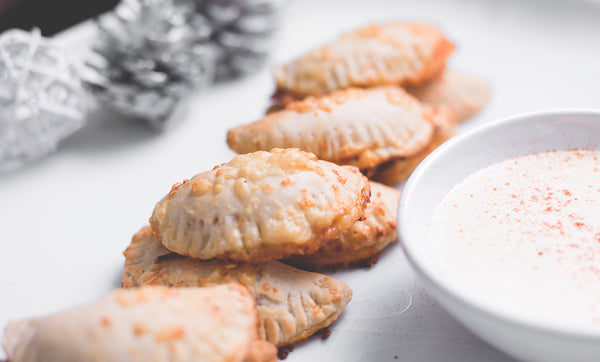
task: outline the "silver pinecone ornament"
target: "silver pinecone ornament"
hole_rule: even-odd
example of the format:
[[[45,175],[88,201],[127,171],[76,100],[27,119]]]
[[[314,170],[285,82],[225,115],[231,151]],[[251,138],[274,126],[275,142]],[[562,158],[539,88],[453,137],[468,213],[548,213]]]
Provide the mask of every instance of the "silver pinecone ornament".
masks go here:
[[[217,64],[217,79],[228,79],[254,72],[264,64],[267,58],[273,36],[279,25],[282,10],[288,0],[195,0],[198,12],[206,16],[212,26],[213,30],[211,41],[216,44],[219,51],[219,60]]]
[[[15,29],[0,34],[0,170],[5,171],[18,167],[29,161],[37,159],[55,150],[60,141],[83,126],[88,104],[88,97],[75,64],[67,53],[42,36],[37,28],[31,32]]]
[[[218,79],[226,79],[255,71],[263,64],[267,56],[269,42],[277,24],[278,15],[286,0],[123,0],[113,12],[98,20],[100,37],[94,46],[95,55],[89,59],[88,64],[93,71],[86,78],[93,92],[100,101],[125,114],[145,121],[155,128],[162,129],[173,122],[189,94]]]
[[[208,41],[211,33],[210,26],[202,19],[195,17],[193,4],[186,1],[162,0],[125,0],[112,13],[98,20],[99,37],[93,48],[95,52],[88,60],[88,66],[94,71],[87,73],[86,80],[99,101],[126,115],[144,120],[154,128],[163,129],[174,119],[173,115],[183,106],[184,98],[193,90],[198,89],[213,81],[216,61],[216,50]]]

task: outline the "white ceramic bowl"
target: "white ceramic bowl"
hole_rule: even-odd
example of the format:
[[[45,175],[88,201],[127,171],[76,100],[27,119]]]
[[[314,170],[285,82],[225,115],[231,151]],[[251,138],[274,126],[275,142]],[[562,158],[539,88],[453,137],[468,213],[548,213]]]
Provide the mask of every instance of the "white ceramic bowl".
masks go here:
[[[509,312],[495,305],[485,304],[463,291],[457,290],[442,278],[432,258],[427,238],[429,223],[435,207],[450,189],[469,175],[482,168],[515,156],[544,151],[577,148],[600,149],[600,111],[583,111],[560,110],[519,115],[492,123],[457,136],[442,145],[420,164],[405,185],[399,207],[399,230],[404,249],[415,270],[444,307],[466,326],[491,344],[513,356],[526,361],[600,361],[600,328],[594,329],[565,324],[558,325],[523,314]]]

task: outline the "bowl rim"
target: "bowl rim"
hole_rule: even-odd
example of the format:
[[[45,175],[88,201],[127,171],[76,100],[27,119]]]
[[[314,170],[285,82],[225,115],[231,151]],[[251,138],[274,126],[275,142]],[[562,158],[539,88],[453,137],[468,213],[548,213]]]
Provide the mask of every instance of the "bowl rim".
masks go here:
[[[544,117],[585,116],[597,117],[600,123],[600,110],[586,109],[553,109],[521,113],[493,121],[458,134],[440,146],[424,159],[413,172],[404,186],[398,208],[398,230],[402,248],[410,264],[427,286],[437,289],[436,296],[440,293],[458,303],[488,317],[507,322],[514,325],[541,333],[550,334],[564,338],[581,340],[586,338],[597,342],[600,338],[600,328],[594,328],[587,326],[565,325],[559,325],[515,312],[494,308],[480,301],[470,298],[467,294],[453,288],[433,270],[428,267],[428,263],[422,261],[417,251],[425,243],[416,241],[408,233],[411,214],[408,205],[414,203],[413,198],[414,190],[423,185],[422,176],[430,167],[432,163],[447,152],[480,135],[501,128],[509,127],[516,123],[525,122],[534,118]]]

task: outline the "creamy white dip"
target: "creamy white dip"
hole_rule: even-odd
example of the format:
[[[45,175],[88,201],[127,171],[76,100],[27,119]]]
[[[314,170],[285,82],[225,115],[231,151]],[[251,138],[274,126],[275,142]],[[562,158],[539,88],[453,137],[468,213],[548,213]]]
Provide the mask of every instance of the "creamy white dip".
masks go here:
[[[600,151],[568,150],[533,154],[509,159],[476,172],[458,184],[447,194],[436,208],[432,217],[428,238],[434,259],[444,277],[457,287],[486,303],[552,323],[600,327]]]

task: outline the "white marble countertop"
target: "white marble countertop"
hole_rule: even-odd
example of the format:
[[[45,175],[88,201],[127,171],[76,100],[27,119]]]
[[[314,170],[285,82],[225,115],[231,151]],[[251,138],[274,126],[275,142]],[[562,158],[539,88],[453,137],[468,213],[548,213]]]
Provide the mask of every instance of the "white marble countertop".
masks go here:
[[[274,87],[270,71],[272,65],[286,61],[344,31],[372,22],[396,19],[426,21],[438,24],[457,46],[449,66],[488,78],[493,88],[489,104],[476,118],[463,125],[463,129],[520,112],[553,108],[600,108],[600,7],[592,2],[548,0],[426,0],[416,1],[356,0],[295,0],[287,12],[283,28],[273,50],[271,64],[255,75],[215,87],[194,96],[190,109],[177,126],[163,134],[154,133],[141,124],[125,122],[101,110],[93,112],[86,127],[63,142],[56,153],[26,168],[0,176],[0,223],[2,232],[0,274],[0,329],[10,320],[49,313],[94,300],[118,286],[124,259],[122,253],[133,234],[146,224],[155,204],[176,182],[228,160],[234,156],[225,143],[226,129],[260,118],[267,106]],[[354,290],[354,296],[340,320],[333,325],[329,339],[314,338],[289,354],[287,361],[325,360],[330,361],[508,361],[512,360],[478,339],[442,310],[422,286],[405,260],[400,245],[396,244],[384,253],[373,268],[337,272],[333,276],[345,281]],[[85,23],[58,35],[55,39],[81,58],[93,39],[95,30],[91,23]]]

